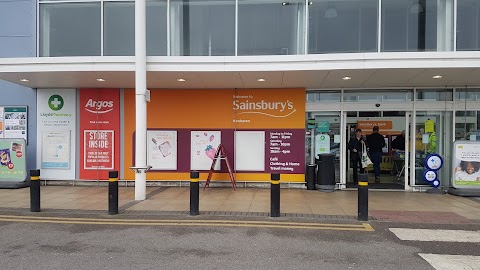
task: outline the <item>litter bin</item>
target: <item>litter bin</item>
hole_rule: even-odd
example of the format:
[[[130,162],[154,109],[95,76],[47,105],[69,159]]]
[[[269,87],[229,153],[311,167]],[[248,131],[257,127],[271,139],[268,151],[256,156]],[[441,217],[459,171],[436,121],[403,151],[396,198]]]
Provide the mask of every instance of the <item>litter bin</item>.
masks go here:
[[[333,192],[335,188],[335,179],[334,154],[318,154],[319,157],[316,162],[318,166],[317,177],[317,187],[319,191],[329,192]]]
[[[316,169],[317,165],[315,164],[308,164],[306,168],[306,174],[305,176],[306,180],[307,190],[316,190]]]

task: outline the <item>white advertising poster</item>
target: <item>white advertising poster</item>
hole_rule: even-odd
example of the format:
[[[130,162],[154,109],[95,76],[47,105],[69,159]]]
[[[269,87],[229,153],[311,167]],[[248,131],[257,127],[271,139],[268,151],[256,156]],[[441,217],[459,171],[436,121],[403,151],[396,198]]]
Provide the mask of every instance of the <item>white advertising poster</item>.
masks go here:
[[[455,188],[461,188],[476,189],[480,188],[480,142],[476,141],[455,141],[454,145],[454,149],[455,156],[452,160],[452,171],[453,179],[452,183]]]
[[[191,131],[191,170],[210,170],[214,157],[219,146],[221,142],[221,131]],[[217,160],[214,169],[219,171],[221,167],[220,160]]]
[[[165,131],[147,130],[147,164],[152,166],[151,170],[177,170],[177,131]]]
[[[53,180],[67,180],[76,178],[75,172],[76,162],[75,144],[78,132],[76,130],[76,89],[37,89],[37,144],[41,150],[37,152],[37,167],[42,169],[42,179]],[[58,140],[62,140],[62,147],[61,151],[68,150],[63,152],[58,152],[58,157],[55,157],[56,153],[51,147],[56,143],[50,140],[51,145],[45,145],[44,139],[48,141],[49,139],[45,138],[46,134],[58,136]],[[68,146],[63,147],[68,138]],[[60,163],[55,163],[57,158]],[[65,155],[69,155],[68,160]],[[68,164],[68,168],[64,167]]]
[[[42,142],[41,149],[42,147],[42,151],[41,169],[57,169],[68,170],[70,167],[70,138],[71,134],[70,131],[43,131]]]
[[[265,171],[265,131],[235,131],[235,170],[242,171]]]
[[[327,134],[319,134],[315,136],[315,157],[318,158],[318,155],[321,154],[330,154],[330,136]]]

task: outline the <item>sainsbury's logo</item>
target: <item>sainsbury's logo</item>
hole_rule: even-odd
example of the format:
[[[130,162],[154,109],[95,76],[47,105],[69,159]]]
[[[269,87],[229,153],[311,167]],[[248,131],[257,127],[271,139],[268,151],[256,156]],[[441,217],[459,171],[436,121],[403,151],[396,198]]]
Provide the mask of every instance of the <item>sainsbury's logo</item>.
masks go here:
[[[113,101],[94,101],[93,99],[89,99],[85,106],[85,110],[92,113],[101,114],[107,113],[113,110],[113,105],[114,105]]]
[[[236,111],[240,111],[236,114],[261,114],[272,117],[287,117],[294,113],[296,110],[294,107],[294,103],[290,100],[274,102],[262,100],[258,101],[252,101],[246,100],[242,101],[238,100],[233,100],[233,109]]]

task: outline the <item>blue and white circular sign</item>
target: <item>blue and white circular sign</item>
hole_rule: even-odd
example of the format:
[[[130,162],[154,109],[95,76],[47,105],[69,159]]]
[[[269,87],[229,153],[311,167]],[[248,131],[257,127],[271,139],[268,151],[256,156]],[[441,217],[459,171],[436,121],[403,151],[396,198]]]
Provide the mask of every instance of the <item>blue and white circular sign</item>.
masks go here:
[[[429,154],[425,160],[425,165],[427,169],[432,170],[439,170],[443,165],[443,160],[441,156],[437,154]]]
[[[426,170],[423,175],[424,180],[429,182],[433,182],[437,180],[438,180],[438,176],[436,171],[432,170]]]

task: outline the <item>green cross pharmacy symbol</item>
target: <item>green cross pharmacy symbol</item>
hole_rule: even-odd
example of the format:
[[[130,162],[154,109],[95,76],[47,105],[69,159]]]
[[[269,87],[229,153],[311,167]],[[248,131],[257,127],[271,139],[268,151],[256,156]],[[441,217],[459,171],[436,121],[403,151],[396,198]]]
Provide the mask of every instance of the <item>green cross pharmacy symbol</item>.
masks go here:
[[[64,102],[63,98],[59,95],[53,95],[49,98],[48,102],[49,108],[55,111],[57,111],[63,108]]]

